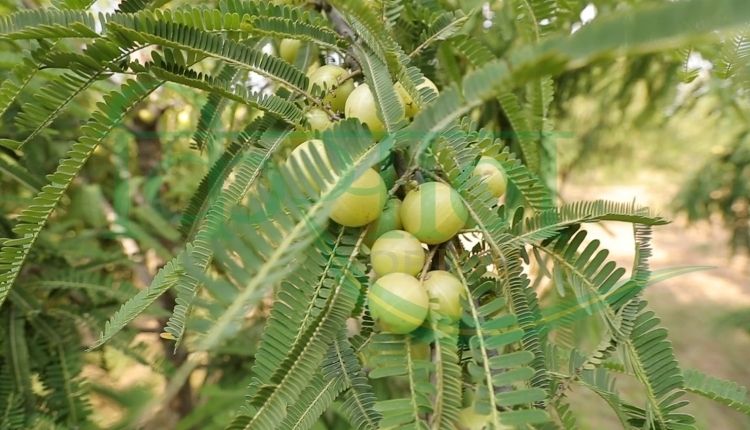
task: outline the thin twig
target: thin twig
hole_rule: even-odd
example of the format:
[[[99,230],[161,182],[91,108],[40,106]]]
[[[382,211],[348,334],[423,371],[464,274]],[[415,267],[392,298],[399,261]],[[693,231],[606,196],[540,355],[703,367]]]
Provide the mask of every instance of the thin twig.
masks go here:
[[[343,78],[339,81],[339,86],[348,80],[356,78],[362,75],[363,73],[361,69],[356,69],[358,70],[353,70]]]
[[[439,245],[432,248],[431,248],[419,277],[420,282],[423,282],[425,277],[427,273],[430,268],[432,261],[438,250],[439,246]]]

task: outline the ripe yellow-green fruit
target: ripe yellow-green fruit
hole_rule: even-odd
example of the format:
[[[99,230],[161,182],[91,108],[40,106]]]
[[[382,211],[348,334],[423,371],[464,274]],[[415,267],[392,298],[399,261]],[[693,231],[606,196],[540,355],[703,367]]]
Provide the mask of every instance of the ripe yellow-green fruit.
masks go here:
[[[413,117],[410,114],[412,108],[415,103],[407,91],[400,82],[396,82],[394,88],[400,101],[404,108],[406,118],[407,117]]]
[[[406,117],[411,118],[415,116],[419,111],[419,107],[400,82],[397,82],[394,87],[404,106]],[[426,78],[416,87],[419,91],[423,88],[431,88],[438,95],[439,91],[437,87],[431,80]]]
[[[302,143],[291,152],[287,160],[288,163],[294,158],[301,168],[303,173],[307,179],[313,186],[316,192],[319,192],[320,190],[307,166],[305,159],[306,157],[311,163],[315,163],[315,159],[312,154],[314,150],[320,157],[325,165],[320,167],[330,169],[332,168],[323,141],[318,139],[312,139]]]
[[[480,177],[484,183],[486,183],[492,195],[499,198],[501,196],[506,192],[507,186],[507,179],[503,166],[495,159],[488,156],[482,156],[473,171],[473,174]]]
[[[348,98],[355,88],[353,81],[349,79],[342,83],[341,80],[348,75],[347,71],[339,66],[331,65],[325,65],[318,68],[309,75],[309,80],[310,90],[315,85],[325,90],[326,94],[323,99],[324,102],[330,104],[333,110],[339,112],[343,111]]]
[[[384,234],[377,239],[374,244],[371,251],[371,260],[372,268],[379,277],[391,273],[406,273],[412,275],[417,275],[423,268],[425,261],[425,253],[421,243],[418,239],[406,231],[400,230],[393,230]]]
[[[476,412],[473,405],[470,405],[460,410],[459,415],[459,429],[464,430],[482,430],[488,427],[492,420],[490,415],[482,415]],[[498,425],[494,428],[504,428]]]
[[[393,198],[388,200],[380,216],[367,227],[367,233],[364,239],[364,243],[371,248],[376,240],[385,233],[394,230],[399,230],[402,226],[400,218],[400,212],[401,202],[398,198]]]
[[[325,112],[320,109],[312,108],[305,115],[308,123],[306,128],[301,125],[296,126],[285,138],[285,145],[290,148],[294,148],[313,137],[315,131],[321,132],[332,126],[333,123]]]
[[[294,39],[282,39],[279,45],[279,53],[281,58],[288,62],[293,64],[297,56],[300,47],[302,43],[300,40]]]
[[[373,221],[379,217],[387,200],[387,192],[384,182],[378,173],[373,169],[369,169],[359,176],[345,192],[333,202],[333,208],[330,216],[334,221],[344,226],[351,227],[358,227],[363,226]]]
[[[305,118],[307,118],[307,127],[303,127],[301,124],[296,126],[287,136],[284,140],[285,145],[290,148],[296,148],[300,144],[313,136],[315,131],[320,132],[327,129],[333,125],[333,123],[326,113],[320,109],[312,108],[305,114]]]
[[[329,117],[323,110],[316,108],[311,108],[305,115],[309,125],[312,130],[317,131],[323,131],[330,127],[333,124]]]
[[[308,67],[305,72],[308,77],[318,69],[321,67],[319,59],[315,59]]]
[[[449,272],[441,270],[427,272],[423,281],[423,284],[426,289],[431,300],[430,305],[430,311],[442,316],[447,317],[454,322],[459,320],[463,312],[462,299],[466,296],[465,290],[460,280],[455,276]]]
[[[402,273],[391,273],[380,278],[372,284],[368,292],[368,305],[373,317],[385,331],[398,334],[407,334],[423,324],[428,312],[429,299],[426,291],[418,279],[413,276]]]
[[[445,242],[455,236],[465,224],[468,218],[468,213],[457,191],[445,184],[437,182],[427,182],[422,184],[416,189],[408,193],[402,204],[401,211],[401,219],[404,229],[415,236],[421,241],[428,244],[437,244]]]
[[[296,128],[290,132],[284,140],[284,145],[292,150],[308,140],[312,137],[310,131]]]
[[[153,123],[156,118],[156,117],[155,113],[151,110],[147,108],[143,108],[138,110],[137,115],[140,120],[145,123]]]
[[[345,110],[344,110],[346,118],[357,118],[363,123],[367,125],[373,135],[377,138],[381,137],[385,130],[385,126],[378,116],[376,103],[372,92],[367,84],[362,84],[357,87],[351,93],[346,101]]]

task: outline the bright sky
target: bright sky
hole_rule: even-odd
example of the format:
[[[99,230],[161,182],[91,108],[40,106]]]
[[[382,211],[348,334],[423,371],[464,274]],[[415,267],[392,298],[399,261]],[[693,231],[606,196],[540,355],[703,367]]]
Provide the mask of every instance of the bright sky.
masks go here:
[[[579,16],[581,21],[573,24],[571,30],[571,34],[577,31],[584,25],[591,21],[596,17],[597,13],[597,9],[594,4],[589,3],[581,12]]]

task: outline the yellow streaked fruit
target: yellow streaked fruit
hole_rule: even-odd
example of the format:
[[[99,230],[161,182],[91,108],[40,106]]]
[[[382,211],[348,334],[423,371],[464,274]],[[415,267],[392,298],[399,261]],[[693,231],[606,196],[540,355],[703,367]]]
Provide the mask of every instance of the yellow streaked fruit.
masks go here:
[[[475,411],[473,404],[462,409],[459,413],[459,418],[458,422],[460,423],[458,428],[461,430],[482,430],[488,428],[492,420],[490,415],[483,415]],[[492,427],[495,428],[503,428],[501,427]]]
[[[378,276],[382,276],[392,273],[404,273],[412,275],[417,275],[423,268],[425,261],[425,252],[420,241],[408,232],[401,230],[393,230],[384,234],[377,239],[374,244],[371,251],[371,260],[372,268]]]
[[[376,240],[385,233],[394,230],[399,230],[402,226],[400,218],[400,213],[401,201],[396,198],[390,198],[387,202],[380,216],[367,227],[367,233],[364,239],[364,243],[369,247],[372,247]]]
[[[329,128],[333,124],[328,115],[322,110],[317,108],[313,108],[308,111],[305,115],[306,118],[310,127],[314,131],[323,131]]]
[[[279,45],[279,51],[280,57],[284,60],[289,63],[294,64],[296,58],[300,47],[302,43],[300,40],[294,39],[282,39]]]
[[[285,145],[290,148],[294,148],[313,137],[315,132],[321,132],[331,127],[333,123],[328,116],[323,110],[316,108],[311,108],[305,115],[307,122],[306,126],[299,124],[289,133],[285,139]]]
[[[504,169],[500,163],[494,158],[487,156],[482,156],[473,171],[473,174],[480,177],[484,183],[486,183],[492,195],[499,198],[506,192],[507,186],[507,177]]]
[[[405,334],[410,332],[422,325],[428,313],[429,299],[426,291],[418,279],[413,276],[402,273],[391,273],[380,278],[372,284],[368,292],[368,305],[372,315],[384,331],[399,334]]]
[[[319,167],[331,170],[331,164],[327,154],[325,146],[322,140],[316,139],[311,139],[297,146],[290,154],[287,160],[288,163],[293,159],[298,163],[301,168],[304,175],[318,193],[320,189],[309,169],[306,163],[306,158],[311,163],[315,163],[316,158],[313,156],[313,152],[317,153],[323,162],[323,166]]]
[[[374,138],[379,139],[383,134],[385,130],[385,126],[378,115],[376,103],[372,92],[367,84],[361,84],[353,90],[346,101],[344,110],[346,118],[357,118],[363,123],[367,125]]]
[[[326,91],[326,94],[323,99],[324,102],[330,104],[331,108],[337,112],[343,111],[348,98],[355,88],[354,83],[351,79],[343,80],[349,73],[344,69],[335,65],[325,65],[318,68],[309,75],[309,87],[317,86]]]
[[[305,72],[307,76],[309,76],[317,70],[317,69],[321,67],[319,59],[315,59],[307,68]]]
[[[332,211],[330,215],[331,219],[340,224],[347,227],[358,227],[363,226],[375,220],[380,216],[387,199],[387,191],[384,183],[380,175],[372,168],[367,170],[358,178],[353,183],[346,191],[334,201]]]
[[[430,298],[430,312],[435,313],[439,316],[448,318],[454,322],[459,320],[463,312],[462,299],[466,297],[465,290],[460,280],[455,276],[449,272],[441,270],[427,272],[424,279],[423,284],[427,291]]]
[[[311,138],[313,134],[310,131],[298,128],[295,128],[287,135],[284,141],[283,145],[288,148],[292,149],[292,150]]]
[[[406,117],[411,118],[415,116],[419,111],[419,107],[400,82],[397,82],[394,87],[404,106]],[[421,90],[423,88],[429,88],[437,94],[439,94],[439,91],[437,87],[431,80],[425,78],[420,84],[416,86],[417,90]]]
[[[449,186],[439,182],[427,182],[422,184],[417,188],[408,193],[401,206],[401,219],[404,229],[423,242],[429,244],[437,244],[442,243],[454,237],[465,224],[468,218],[468,212],[458,192]]]

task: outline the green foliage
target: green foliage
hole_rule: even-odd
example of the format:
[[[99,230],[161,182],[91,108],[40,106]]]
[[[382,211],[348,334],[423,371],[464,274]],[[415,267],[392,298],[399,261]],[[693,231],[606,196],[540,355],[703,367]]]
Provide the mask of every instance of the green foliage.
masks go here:
[[[179,255],[166,265],[153,280],[150,287],[144,290],[127,302],[122,307],[110,320],[95,347],[104,343],[142,312],[167,290],[177,285],[181,285],[182,297],[178,296],[175,312],[170,321],[172,336],[178,340],[184,330],[184,323],[199,281],[181,269],[184,259],[193,254],[191,263],[205,268],[209,263],[212,257],[210,240],[217,230],[228,218],[229,211],[243,199],[259,176],[260,170],[282,140],[278,133],[269,133],[269,139],[265,142],[269,145],[267,150],[259,149],[246,154],[238,163],[236,169],[236,179],[218,197],[215,203],[211,206],[195,236],[194,240],[186,246],[184,254]],[[268,126],[268,120],[255,123],[255,127],[247,133],[242,133],[237,141],[239,145],[258,142]],[[202,198],[208,198],[208,192]]]
[[[654,317],[653,311],[641,311],[635,319],[628,343],[627,353],[636,376],[643,382],[647,392],[648,402],[647,413],[630,420],[635,425],[651,428],[670,428],[694,424],[693,417],[676,410],[685,406],[687,402],[679,399],[683,394],[684,382],[665,329],[658,327],[659,319]],[[642,301],[641,309],[647,304]]]
[[[286,405],[301,394],[303,387],[311,380],[329,345],[335,341],[338,331],[354,308],[360,288],[356,279],[362,269],[355,266],[358,249],[362,239],[362,234],[356,242],[353,237],[348,238],[347,248],[342,249],[347,253],[333,261],[328,269],[333,282],[326,282],[328,290],[319,292],[327,298],[323,301],[313,300],[319,304],[309,310],[313,315],[309,323],[298,327],[299,321],[289,321],[294,325],[287,325],[270,323],[266,332],[269,339],[277,340],[271,330],[277,327],[281,331],[290,332],[300,327],[299,335],[290,342],[268,347],[275,349],[288,348],[284,358],[280,361],[275,359],[268,381],[262,381],[263,385],[251,393],[248,400],[247,414],[239,415],[228,428],[267,428],[272,426],[286,415]],[[277,306],[289,305],[291,301],[281,295],[276,302]],[[294,309],[280,309],[279,313],[294,315]],[[264,373],[256,372],[261,378]],[[304,307],[308,303],[299,303]],[[297,295],[299,299],[305,296]]]
[[[132,106],[141,100],[157,87],[158,81],[144,75],[139,81],[129,81],[117,91],[112,92],[100,106],[100,110],[93,114],[88,125],[83,128],[83,134],[71,148],[66,156],[61,162],[56,172],[48,177],[49,184],[44,186],[35,198],[31,206],[20,215],[19,221],[14,228],[14,232],[19,238],[5,241],[0,252],[0,269],[4,270],[0,276],[0,303],[4,302],[41,230],[78,172],[99,144],[123,118]]]
[[[291,124],[298,123],[302,118],[302,113],[295,105],[281,98],[272,95],[268,96],[256,96],[246,89],[231,83],[217,80],[209,76],[205,76],[179,66],[171,65],[168,69],[158,65],[154,65],[150,68],[154,75],[166,81],[170,81],[187,86],[215,93],[225,98],[267,111],[278,116]]]
[[[178,428],[283,429],[340,428],[577,428],[576,411],[565,398],[577,386],[604,398],[625,428],[687,429],[695,424],[681,395],[690,390],[750,415],[744,387],[679,367],[665,330],[640,294],[650,283],[682,271],[650,273],[651,229],[668,221],[635,204],[599,201],[558,204],[552,123],[566,76],[628,54],[634,63],[671,50],[720,40],[723,76],[738,85],[747,82],[747,38],[736,29],[750,18],[750,6],[743,0],[690,0],[645,6],[638,3],[570,32],[581,2],[547,0],[490,2],[485,10],[447,6],[451,2],[343,1],[280,5],[259,1],[223,0],[216,6],[170,6],[164,2],[124,1],[113,14],[93,14],[88,1],[64,0],[53,9],[23,10],[0,17],[0,42],[17,55],[0,86],[0,182],[14,198],[1,203],[0,293],[0,423],[3,428],[88,428],[105,413],[91,406],[90,396],[106,397],[125,411],[115,427],[153,426],[162,410],[174,413]],[[369,247],[363,245],[366,229],[341,227],[328,220],[335,202],[366,169],[397,170],[391,194],[401,196],[417,182],[440,181],[456,189],[471,221],[456,239],[429,247],[431,269],[447,269],[459,278],[466,298],[459,323],[432,312],[421,328],[405,336],[385,332],[370,318],[367,305]],[[305,70],[337,60],[353,72],[346,78],[369,84],[387,134],[375,137],[357,120],[340,118],[309,85]],[[138,362],[165,384],[162,395],[153,396],[85,381],[84,365],[114,376],[117,364]],[[634,255],[631,274],[611,260],[601,241],[587,241],[586,223],[633,223]],[[508,193],[500,201],[472,171],[483,154],[497,159],[508,178]],[[268,53],[280,37],[303,41],[294,65]],[[298,159],[287,158],[298,134],[323,140],[326,154],[314,150]],[[632,375],[642,389],[640,398],[624,401],[614,383],[614,372]],[[135,341],[155,328],[160,359],[141,353]],[[393,83],[399,82],[421,110],[410,123]],[[323,131],[311,129],[306,113],[319,109],[334,124]],[[747,189],[730,180],[734,198],[719,201],[722,211],[734,206]],[[426,76],[438,85],[440,92],[417,88]],[[694,183],[711,197],[717,184]],[[80,117],[88,119],[82,127],[70,127]]]
[[[205,103],[202,107],[196,128],[193,138],[193,143],[195,148],[202,150],[211,143],[216,134],[212,132],[212,128],[217,127],[220,122],[221,116],[228,102],[225,98],[213,91],[208,97]],[[217,80],[226,82],[227,80],[235,84],[240,74],[238,70],[231,66],[225,66],[219,73]]]
[[[0,114],[5,114],[19,93],[23,90],[27,83],[31,80],[38,69],[38,65],[33,60],[26,58],[23,62],[14,67],[10,72],[9,75],[0,86]]]
[[[98,37],[96,30],[96,19],[94,15],[88,12],[64,10],[26,10],[2,17],[0,24],[0,34],[13,39],[34,39],[83,37],[85,38]]]
[[[476,303],[469,303],[470,320],[466,323],[475,333],[468,341],[470,362],[467,369],[476,385],[474,408],[483,415],[489,415],[488,421],[494,425],[516,425],[540,423],[547,421],[546,413],[538,405],[545,400],[547,379],[544,370],[534,368],[540,363],[534,352],[542,352],[538,343],[538,330],[526,330],[521,326],[541,320],[528,306],[528,299],[520,289],[523,285],[503,285],[503,280],[484,277],[488,261],[473,257],[461,266],[465,274],[459,275],[465,285],[474,285],[475,290],[469,291],[472,297],[477,297],[481,306]],[[510,406],[522,406],[522,408],[512,408],[503,413],[501,409]]]
[[[720,56],[721,68],[718,74],[720,78],[726,79],[734,77],[738,77],[739,83],[747,83],[747,75],[750,64],[750,32],[746,30],[737,33],[723,44]]]
[[[686,369],[684,372],[685,388],[686,390],[718,401],[730,407],[746,414],[750,413],[750,402],[748,402],[747,389],[733,382],[724,380],[710,376],[693,369]]]
[[[387,131],[392,133],[403,125],[401,122],[404,115],[404,108],[399,99],[393,85],[393,80],[385,64],[369,52],[362,50],[357,51],[364,75],[380,112]]]
[[[724,224],[731,234],[729,247],[735,252],[750,252],[750,213],[748,209],[749,202],[747,197],[750,190],[750,184],[747,180],[747,175],[750,170],[750,135],[744,130],[737,136],[734,144],[720,153],[713,156],[703,164],[701,168],[684,186],[678,195],[675,203],[678,210],[685,212],[691,221],[709,220],[712,214],[720,214]]]

